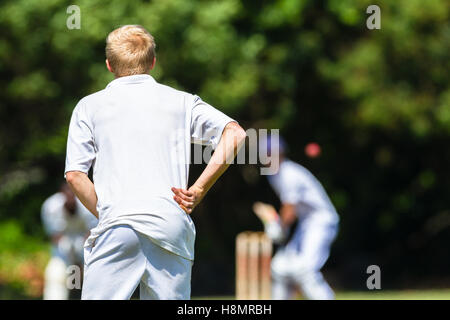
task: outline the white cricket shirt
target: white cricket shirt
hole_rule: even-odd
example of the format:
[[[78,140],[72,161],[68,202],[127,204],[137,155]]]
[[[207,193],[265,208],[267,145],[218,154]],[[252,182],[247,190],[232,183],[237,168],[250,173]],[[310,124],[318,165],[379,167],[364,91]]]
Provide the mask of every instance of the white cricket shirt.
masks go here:
[[[52,256],[56,256],[64,260],[67,265],[79,263],[83,261],[83,243],[89,230],[97,225],[98,221],[96,217],[85,208],[77,197],[75,211],[72,215],[65,207],[66,197],[62,192],[58,192],[47,199],[43,204],[41,210],[41,217],[45,231],[50,236],[61,235],[57,243],[52,242]]]
[[[283,204],[287,203],[296,205],[296,212],[298,217],[302,219],[312,218],[316,221],[331,223],[339,223],[339,217],[334,207],[320,182],[304,167],[288,159],[280,162],[280,167],[277,174],[268,176],[269,182],[279,197]]]
[[[99,225],[91,231],[91,236],[87,239],[86,246],[92,245],[96,237],[114,225],[128,224],[135,230],[146,235],[158,245],[189,260],[194,260],[195,227],[190,216],[183,211],[173,199],[171,187],[187,188],[189,169],[191,142],[216,147],[226,124],[234,120],[201,100],[198,96],[183,92],[158,83],[150,75],[142,74],[117,78],[108,84],[105,89],[83,98],[74,109],[69,128],[65,173],[69,171],[79,171],[87,173],[93,164],[93,178],[98,201]]]
[[[79,235],[84,236],[92,228],[96,226],[98,221],[93,214],[89,212],[76,197],[76,208],[74,214],[70,214],[64,206],[66,200],[65,196],[61,191],[47,198],[44,202],[41,209],[41,218],[43,223],[44,229],[49,236],[60,234]]]

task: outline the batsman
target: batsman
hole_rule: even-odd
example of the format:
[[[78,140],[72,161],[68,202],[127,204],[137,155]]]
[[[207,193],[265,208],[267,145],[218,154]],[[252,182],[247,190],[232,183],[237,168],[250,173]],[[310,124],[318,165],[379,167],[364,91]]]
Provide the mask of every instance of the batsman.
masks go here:
[[[334,299],[334,293],[323,277],[320,270],[329,257],[330,247],[337,234],[339,219],[337,212],[319,181],[304,167],[286,158],[286,145],[282,138],[276,139],[270,137],[260,141],[260,151],[263,144],[272,159],[279,159],[278,163],[270,163],[270,167],[278,166],[273,175],[267,175],[269,182],[281,201],[280,215],[272,205],[256,202],[253,206],[253,210],[264,223],[266,233],[273,242],[281,246],[274,256],[271,263],[272,279],[272,298],[278,300],[285,300],[293,297],[295,287],[299,287],[306,298],[313,300],[327,300]],[[287,239],[288,231],[291,226],[295,226],[291,237]]]

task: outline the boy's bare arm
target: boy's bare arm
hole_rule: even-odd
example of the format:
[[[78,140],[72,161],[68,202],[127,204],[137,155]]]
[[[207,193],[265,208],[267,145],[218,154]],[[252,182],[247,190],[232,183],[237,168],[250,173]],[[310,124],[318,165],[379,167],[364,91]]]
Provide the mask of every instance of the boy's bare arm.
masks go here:
[[[245,141],[246,133],[236,122],[230,122],[225,127],[218,145],[209,162],[205,169],[193,185],[188,190],[180,188],[172,188],[172,192],[175,194],[174,199],[186,213],[190,214],[195,207],[199,203],[221,175],[225,172],[229,165],[235,157]]]
[[[93,183],[85,173],[78,171],[71,171],[66,173],[66,180],[69,185],[75,194],[78,198],[83,204],[92,214],[98,218],[98,213],[96,208],[97,202],[97,197]]]

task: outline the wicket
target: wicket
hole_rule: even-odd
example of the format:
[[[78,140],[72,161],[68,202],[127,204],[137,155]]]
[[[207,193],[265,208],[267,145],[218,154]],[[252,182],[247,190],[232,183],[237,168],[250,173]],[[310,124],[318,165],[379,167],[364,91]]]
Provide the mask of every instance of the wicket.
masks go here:
[[[247,232],[239,233],[236,239],[236,300],[248,300],[271,299],[271,276],[270,267],[272,251],[272,241],[262,232]]]

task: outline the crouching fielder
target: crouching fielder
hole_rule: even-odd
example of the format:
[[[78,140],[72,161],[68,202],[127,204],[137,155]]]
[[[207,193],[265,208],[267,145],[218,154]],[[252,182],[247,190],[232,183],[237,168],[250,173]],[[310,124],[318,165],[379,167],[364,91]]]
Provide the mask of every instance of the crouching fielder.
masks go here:
[[[334,299],[334,293],[321,274],[320,270],[328,258],[331,245],[335,238],[337,233],[339,218],[335,209],[319,181],[304,167],[284,157],[284,142],[279,139],[279,143],[270,145],[272,139],[268,139],[268,152],[272,153],[272,159],[275,152],[279,152],[279,169],[276,174],[268,176],[269,183],[280,198],[282,204],[279,216],[273,206],[259,202],[254,204],[253,210],[264,223],[266,234],[276,243],[282,245],[272,260],[272,299],[288,299],[292,297],[294,291],[292,290],[295,285],[299,286],[306,299],[319,300]],[[297,221],[298,223],[290,240],[285,244],[287,229]]]

